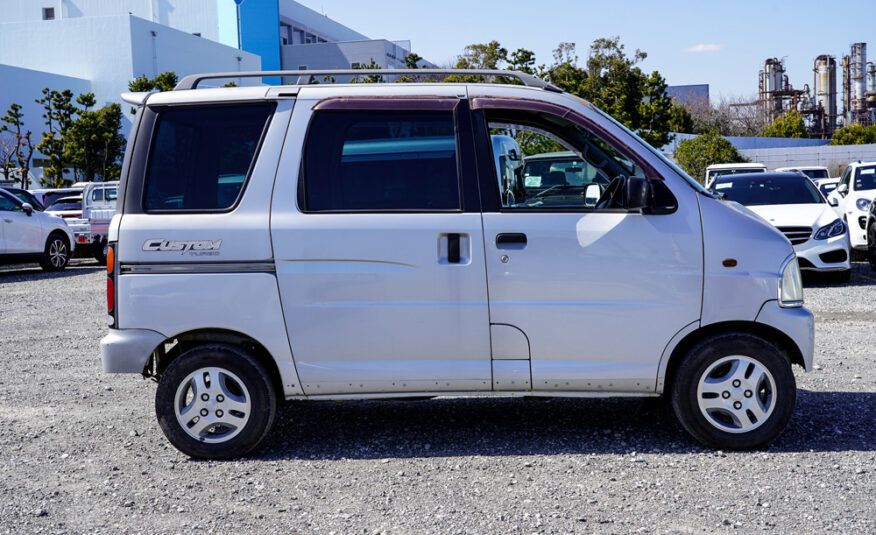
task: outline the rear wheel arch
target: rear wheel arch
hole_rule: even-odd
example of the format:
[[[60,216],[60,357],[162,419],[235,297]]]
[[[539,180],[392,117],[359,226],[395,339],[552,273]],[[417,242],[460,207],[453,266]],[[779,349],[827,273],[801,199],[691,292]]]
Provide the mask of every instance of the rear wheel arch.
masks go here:
[[[805,367],[803,356],[797,345],[789,336],[777,329],[762,323],[742,321],[730,321],[707,325],[689,333],[681,339],[671,351],[662,380],[663,385],[662,394],[671,391],[673,380],[680,365],[690,350],[700,343],[708,339],[735,333],[746,334],[756,336],[777,347],[790,363]]]
[[[253,338],[243,333],[225,329],[198,329],[177,334],[167,339],[156,347],[146,364],[143,371],[143,376],[159,379],[164,371],[170,363],[186,351],[198,346],[221,344],[242,348],[250,353],[262,364],[269,374],[277,393],[283,393],[283,385],[279,369],[273,356],[263,345]]]

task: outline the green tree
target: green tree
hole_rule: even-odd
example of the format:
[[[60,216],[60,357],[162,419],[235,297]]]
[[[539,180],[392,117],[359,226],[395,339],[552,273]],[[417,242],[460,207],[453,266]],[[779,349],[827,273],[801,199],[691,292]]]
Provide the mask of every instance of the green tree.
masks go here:
[[[122,125],[122,113],[120,105],[115,103],[91,112],[87,107],[81,111],[79,117],[69,129],[65,157],[78,166],[81,171],[80,179],[84,181],[93,181],[98,178],[102,181],[117,179],[120,174],[120,162],[126,142],[124,137],[120,132]],[[83,97],[93,105],[93,94],[81,95],[77,102]]]
[[[356,76],[350,83],[383,83],[384,80],[383,76],[373,74],[362,77]],[[379,70],[381,69],[380,65],[375,62],[373,58],[370,58],[370,62],[367,64],[361,64],[353,68],[357,70]]]
[[[592,44],[584,66],[579,66],[575,43],[562,42],[554,52],[554,63],[542,70],[542,76],[562,89],[589,101],[638,134],[649,143],[658,147],[671,141],[670,126],[673,114],[672,101],[666,94],[666,82],[657,70],[648,75],[636,66],[648,56],[644,51],[636,50],[629,57],[618,37],[596,39]]]
[[[696,133],[695,126],[695,122],[693,116],[688,107],[675,101],[671,107],[668,125],[670,131],[674,132],[691,134]]]
[[[830,144],[837,145],[871,144],[876,143],[876,124],[866,127],[855,124],[840,128],[835,131]]]
[[[68,163],[64,159],[66,136],[78,110],[72,103],[73,97],[72,91],[68,89],[59,92],[45,87],[42,92],[43,97],[34,101],[43,106],[44,112],[42,116],[48,129],[42,133],[42,138],[36,149],[48,158],[49,166],[45,168],[41,183],[50,187],[61,187],[65,184],[64,172]]]
[[[0,128],[0,133],[9,132],[12,136],[13,140],[13,148],[21,175],[21,188],[28,189],[30,185],[29,174],[32,157],[35,150],[35,146],[31,138],[33,132],[29,131],[23,132],[23,115],[20,104],[12,103],[5,116],[0,117],[0,121],[4,123]]]
[[[174,71],[166,71],[151,79],[144,75],[140,75],[128,83],[128,90],[134,92],[147,92],[155,90],[161,92],[172,91],[178,83],[178,77]],[[136,108],[131,107],[130,112],[136,114]]]
[[[709,131],[694,138],[681,141],[675,151],[674,157],[680,167],[696,180],[703,182],[706,169],[709,165],[723,163],[742,163],[750,160],[740,155],[734,146],[717,132]]]
[[[789,110],[778,117],[760,133],[761,137],[796,138],[808,138],[808,133],[802,115],[796,110]]]
[[[417,54],[412,52],[404,56],[404,61],[406,69],[415,69],[419,68],[418,63],[424,59]]]

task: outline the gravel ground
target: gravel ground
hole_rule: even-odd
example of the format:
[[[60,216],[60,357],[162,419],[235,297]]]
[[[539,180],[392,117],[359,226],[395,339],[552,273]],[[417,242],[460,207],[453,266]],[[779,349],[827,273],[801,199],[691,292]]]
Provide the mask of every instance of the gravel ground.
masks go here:
[[[805,299],[817,317],[816,370],[808,374],[795,369],[799,390],[797,410],[788,430],[765,451],[737,453],[705,450],[688,437],[667,408],[654,400],[441,399],[429,401],[287,403],[265,445],[249,459],[229,462],[191,461],[167,444],[152,412],[156,384],[134,375],[104,375],[99,366],[99,340],[105,333],[104,273],[92,261],[80,261],[60,274],[46,274],[33,267],[0,268],[0,498],[0,533],[436,533],[752,533],[876,533],[876,351],[873,338],[876,278],[865,264],[856,264],[851,284],[834,287],[808,281]]]

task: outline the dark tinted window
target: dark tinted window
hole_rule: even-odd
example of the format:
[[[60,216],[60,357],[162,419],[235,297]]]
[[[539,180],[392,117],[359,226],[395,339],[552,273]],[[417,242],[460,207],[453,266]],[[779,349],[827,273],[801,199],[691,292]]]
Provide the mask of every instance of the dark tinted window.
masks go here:
[[[406,112],[388,111],[322,111],[314,118],[308,138],[304,163],[304,209],[314,211],[447,210],[460,209],[456,145],[453,116],[451,111]]]
[[[717,192],[726,194],[727,199],[734,201],[746,206],[792,204],[814,204],[823,203],[824,201],[810,180],[802,177],[774,177],[735,179],[730,176],[718,178],[711,188]]]
[[[150,152],[145,186],[144,207],[147,211],[180,210],[206,211],[227,209],[234,205],[243,187],[244,180],[224,180],[229,176],[247,177],[267,122],[273,109],[272,104],[218,106],[191,108],[171,108],[161,112],[157,120],[155,137]]]
[[[0,194],[0,210],[7,211],[21,211],[20,205],[15,201],[12,198],[8,197],[4,194]]]
[[[39,211],[43,211],[44,207],[36,198],[33,194],[25,190],[13,190],[10,192],[22,202],[31,204],[33,209]]]
[[[855,177],[855,190],[867,190],[876,189],[876,166],[871,166],[867,167],[861,167],[856,170]]]
[[[81,210],[82,207],[81,202],[67,202],[62,200],[51,205],[45,210],[50,211],[60,211]]]

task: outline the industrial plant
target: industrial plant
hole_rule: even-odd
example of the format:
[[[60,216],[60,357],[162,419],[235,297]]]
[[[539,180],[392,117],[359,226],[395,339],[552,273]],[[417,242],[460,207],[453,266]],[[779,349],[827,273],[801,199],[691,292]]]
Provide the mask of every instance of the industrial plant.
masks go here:
[[[830,138],[838,127],[857,124],[866,126],[876,124],[876,65],[866,59],[867,43],[859,42],[851,45],[850,54],[842,56],[842,114],[837,108],[837,62],[834,56],[823,54],[813,59],[813,85],[805,84],[802,89],[795,89],[790,83],[785,68],[784,59],[772,58],[765,60],[763,68],[759,73],[758,98],[754,103],[764,124],[769,124],[785,112],[795,109],[806,117],[812,137]]]

